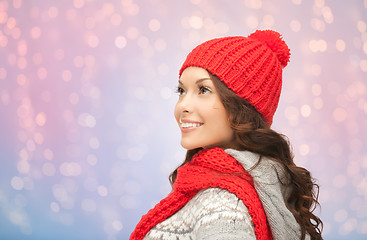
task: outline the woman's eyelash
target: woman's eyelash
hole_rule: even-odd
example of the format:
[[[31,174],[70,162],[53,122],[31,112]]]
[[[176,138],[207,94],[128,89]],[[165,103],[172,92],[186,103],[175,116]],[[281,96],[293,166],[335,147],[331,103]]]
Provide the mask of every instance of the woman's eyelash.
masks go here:
[[[204,93],[211,92],[211,90],[209,88],[202,85],[198,87],[200,88],[199,89],[200,93]]]
[[[175,91],[177,94],[182,95],[184,93],[184,89],[181,87],[177,87]]]

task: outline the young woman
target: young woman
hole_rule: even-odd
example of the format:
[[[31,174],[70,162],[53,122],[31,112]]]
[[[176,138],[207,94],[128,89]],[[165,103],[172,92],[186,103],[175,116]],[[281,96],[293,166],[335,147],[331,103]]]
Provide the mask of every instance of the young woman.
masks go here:
[[[289,61],[290,51],[278,32],[269,30],[255,32],[247,37],[227,37],[214,39],[203,43],[195,48],[187,57],[181,69],[178,89],[179,99],[175,108],[175,117],[182,133],[181,144],[187,150],[186,159],[169,177],[173,188],[172,192],[145,215],[144,215],[129,239],[280,239],[322,239],[321,234],[322,221],[312,213],[317,202],[318,186],[314,183],[309,171],[295,165],[288,141],[284,136],[270,129],[280,96],[282,81],[282,70]]]

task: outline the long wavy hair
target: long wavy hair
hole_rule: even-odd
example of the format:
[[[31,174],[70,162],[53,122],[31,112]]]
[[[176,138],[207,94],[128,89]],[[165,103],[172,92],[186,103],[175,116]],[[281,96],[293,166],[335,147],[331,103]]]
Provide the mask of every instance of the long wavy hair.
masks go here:
[[[288,175],[287,181],[279,181],[291,190],[286,201],[287,208],[291,211],[301,228],[301,240],[305,239],[306,233],[310,234],[311,239],[322,239],[321,233],[323,224],[320,218],[313,214],[314,211],[319,204],[318,201],[319,187],[311,176],[310,172],[306,169],[295,165],[290,145],[287,137],[269,128],[268,124],[264,121],[260,113],[247,101],[237,95],[232,91],[217,77],[209,73],[228,115],[231,126],[234,132],[235,143],[233,147],[238,150],[245,150],[257,153],[281,164]],[[190,161],[195,154],[203,148],[198,148],[187,151],[184,162],[170,174],[169,179],[172,186],[175,181],[177,176],[177,169]]]

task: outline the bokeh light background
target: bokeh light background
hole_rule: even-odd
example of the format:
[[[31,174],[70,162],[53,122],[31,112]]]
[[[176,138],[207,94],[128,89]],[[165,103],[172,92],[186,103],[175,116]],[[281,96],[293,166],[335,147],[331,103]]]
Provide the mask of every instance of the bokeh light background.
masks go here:
[[[134,0],[67,0],[63,1],[9,0],[0,3],[0,239],[127,239],[142,215],[170,191],[167,175],[183,160],[185,152],[179,145],[180,134],[173,117],[173,108],[177,97],[174,93],[178,78],[178,70],[188,52],[196,45],[211,38],[228,35],[247,35],[257,29],[275,29],[282,33],[292,51],[291,62],[285,69],[283,93],[272,127],[288,136],[292,144],[297,163],[308,168],[319,181],[320,187],[321,217],[325,224],[324,239],[367,239],[367,1],[295,0],[278,1],[264,0],[211,1],[207,0]]]

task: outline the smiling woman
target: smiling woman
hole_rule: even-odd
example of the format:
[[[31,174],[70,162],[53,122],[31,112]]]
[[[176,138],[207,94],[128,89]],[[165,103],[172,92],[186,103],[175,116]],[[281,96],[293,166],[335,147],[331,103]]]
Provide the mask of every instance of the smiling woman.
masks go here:
[[[290,51],[278,32],[268,30],[255,32],[248,37],[227,37],[210,40],[196,47],[187,57],[181,69],[178,90],[179,98],[175,108],[175,118],[181,130],[181,144],[187,151],[185,160],[169,177],[174,190],[143,217],[129,239],[219,239],[223,240],[240,239],[322,239],[321,232],[322,221],[312,212],[317,204],[318,187],[314,182],[309,171],[295,165],[288,141],[284,136],[270,129],[280,96],[282,81],[282,69],[289,63]]]
[[[209,73],[205,69],[197,67],[189,67],[183,71],[180,79],[178,88],[179,98],[175,108],[175,117],[180,127],[182,133],[181,144],[184,148],[188,150],[201,147],[204,148],[210,148],[215,146],[223,148],[230,146],[234,139],[233,136],[233,131],[230,125],[227,113],[222,102]],[[217,129],[221,129],[221,131],[217,131]]]

